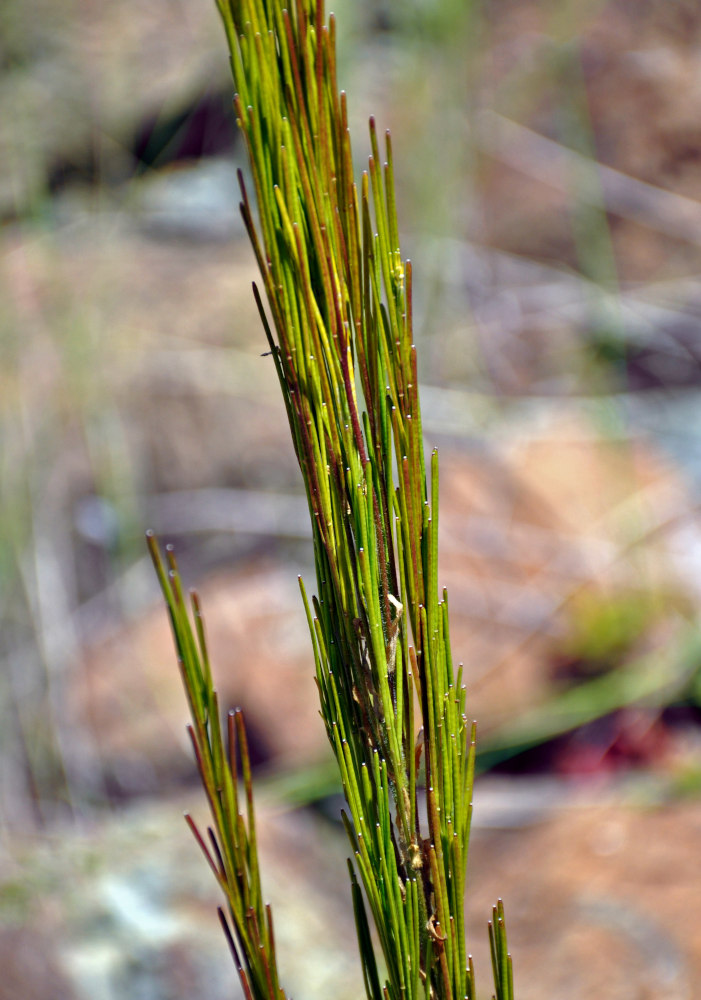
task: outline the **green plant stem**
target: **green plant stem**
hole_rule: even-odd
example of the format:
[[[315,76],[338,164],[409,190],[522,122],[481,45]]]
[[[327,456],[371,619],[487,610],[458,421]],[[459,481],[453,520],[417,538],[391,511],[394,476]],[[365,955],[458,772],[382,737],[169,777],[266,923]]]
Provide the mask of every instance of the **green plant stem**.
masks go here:
[[[465,712],[465,687],[455,681],[450,653],[446,595],[438,599],[438,457],[434,451],[427,484],[413,336],[411,263],[401,257],[396,216],[391,139],[387,132],[383,159],[375,122],[370,120],[371,155],[358,187],[354,179],[345,95],[336,90],[335,19],[324,20],[323,3],[298,0],[287,9],[274,2],[218,0],[231,51],[237,118],[247,144],[259,223],[242,179],[242,213],[257,257],[272,321],[269,325],[259,293],[256,297],[282,389],[295,448],[305,482],[313,527],[318,596],[309,601],[304,592],[324,721],[339,767],[350,812],[346,825],[387,968],[387,996],[473,997],[474,985],[465,955],[463,896],[474,764],[474,734]],[[354,892],[368,993],[379,1000],[379,986],[358,893]],[[423,752],[426,778],[426,819],[420,818],[416,776]]]
[[[450,648],[447,595],[438,593],[438,454],[434,450],[427,479],[412,328],[412,268],[399,247],[390,135],[385,133],[383,154],[374,119],[370,120],[370,158],[358,184],[354,178],[346,99],[336,86],[335,18],[324,19],[323,1],[217,0],[230,48],[237,118],[247,146],[255,207],[241,173],[242,214],[260,270],[267,307],[255,285],[255,297],[281,387],[312,520],[317,594],[309,599],[300,581],[311,637],[323,720],[340,772],[349,813],[343,817],[353,853],[351,883],[367,1000],[475,1000],[474,971],[466,952],[463,902],[475,756],[474,727],[468,720],[461,667],[455,677]],[[214,857],[200,841],[225,892],[243,960],[230,937],[247,995],[272,998],[278,986],[272,935],[262,908],[247,757],[240,715],[230,730],[230,742],[241,747],[248,808],[245,822],[238,810],[236,764],[225,757],[202,628],[190,629],[174,562],[166,573],[153,543],[152,551],[170,610],[193,718],[193,742],[219,839]],[[501,909],[491,931],[497,1000],[512,998]],[[371,914],[384,965],[382,983],[366,906]],[[426,796],[420,794],[422,761]]]
[[[192,722],[188,729],[203,786],[205,790],[213,822],[207,833],[208,844],[189,814],[186,819],[226,899],[229,916],[236,936],[235,940],[223,910],[220,914],[247,1000],[282,1000],[284,993],[279,985],[271,910],[264,904],[259,871],[250,761],[242,713],[238,710],[227,714],[226,733],[222,732],[218,699],[213,684],[200,604],[196,593],[192,593],[188,608],[172,547],[167,547],[165,562],[155,539],[150,532],[147,537],[149,549],[169,611],[181,675],[188,699]],[[241,768],[242,780],[237,776]]]

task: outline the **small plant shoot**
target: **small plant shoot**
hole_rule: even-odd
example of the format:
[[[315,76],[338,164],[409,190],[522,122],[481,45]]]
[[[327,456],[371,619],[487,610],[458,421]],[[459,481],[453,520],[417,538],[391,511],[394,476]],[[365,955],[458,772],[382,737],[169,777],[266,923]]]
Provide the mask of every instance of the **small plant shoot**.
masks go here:
[[[425,459],[412,322],[412,267],[401,255],[396,214],[391,139],[370,120],[368,169],[354,177],[346,98],[336,80],[335,21],[317,0],[217,0],[231,55],[237,118],[247,146],[251,183],[240,176],[242,214],[260,271],[261,287],[253,290],[282,392],[312,519],[317,593],[310,598],[299,581],[310,632],[323,721],[340,773],[348,809],[343,818],[351,846],[350,881],[367,1000],[477,1000],[474,971],[465,941],[464,900],[475,756],[475,731],[467,712],[462,670],[451,658],[447,593],[438,589],[438,454]],[[214,824],[205,836],[189,821],[226,899],[221,916],[247,1000],[278,1000],[283,996],[270,911],[263,901],[257,855],[250,767],[242,715],[236,711],[223,722],[211,675],[198,598],[186,601],[172,551],[163,556],[152,536],[148,540],[172,621],[179,662],[192,716],[191,738]],[[513,1000],[513,980],[500,901],[489,925],[495,1000]]]

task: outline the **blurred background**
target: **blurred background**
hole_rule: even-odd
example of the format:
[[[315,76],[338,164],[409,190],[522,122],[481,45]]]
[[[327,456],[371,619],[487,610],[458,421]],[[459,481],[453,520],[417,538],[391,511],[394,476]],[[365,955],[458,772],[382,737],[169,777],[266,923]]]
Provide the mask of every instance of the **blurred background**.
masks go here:
[[[487,996],[486,918],[498,894],[506,901],[519,997],[690,998],[701,971],[701,630],[701,8],[687,0],[338,0],[340,82],[349,95],[358,171],[367,155],[367,116],[392,129],[404,252],[413,259],[425,436],[441,453],[442,582],[450,592],[454,655],[464,663],[481,746],[468,907],[471,941]],[[180,815],[202,805],[185,736],[186,713],[166,620],[142,538],[147,527],[176,545],[185,581],[201,590],[222,701],[245,708],[259,779],[265,883],[276,910],[284,982],[299,997],[360,996],[335,780],[315,702],[311,657],[295,576],[314,582],[302,487],[250,289],[256,273],[237,210],[236,167],[246,167],[231,108],[232,89],[223,38],[213,2],[68,0],[4,1],[0,10],[0,337],[0,498],[0,1000],[220,1000],[239,991],[214,912],[215,888]]]

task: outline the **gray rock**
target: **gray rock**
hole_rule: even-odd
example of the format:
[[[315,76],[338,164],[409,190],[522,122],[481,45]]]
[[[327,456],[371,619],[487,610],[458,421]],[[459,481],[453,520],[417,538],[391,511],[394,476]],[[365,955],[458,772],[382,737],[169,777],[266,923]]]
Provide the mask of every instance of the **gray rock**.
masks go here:
[[[244,236],[245,231],[238,207],[240,196],[235,163],[227,158],[206,158],[190,165],[151,173],[132,185],[132,206],[141,227],[148,233],[161,238],[173,238],[223,241]]]

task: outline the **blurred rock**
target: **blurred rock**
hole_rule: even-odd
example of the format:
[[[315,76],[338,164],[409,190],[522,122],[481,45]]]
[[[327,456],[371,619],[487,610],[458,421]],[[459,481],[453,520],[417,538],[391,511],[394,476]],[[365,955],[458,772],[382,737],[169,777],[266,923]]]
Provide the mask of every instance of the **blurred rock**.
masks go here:
[[[489,995],[490,980],[486,922],[497,897],[504,898],[517,997],[534,1000],[547,996],[584,1000],[594,995],[610,1000],[692,1000],[701,974],[701,891],[699,887],[698,839],[701,832],[701,805],[696,801],[654,803],[643,793],[638,802],[595,789],[542,799],[534,785],[527,814],[522,810],[524,787],[517,794],[517,822],[509,808],[514,785],[491,781],[475,790],[475,824],[467,881],[468,950],[474,955],[480,994]],[[241,994],[215,911],[220,898],[213,877],[180,817],[182,801],[167,802],[121,811],[80,833],[67,828],[47,837],[8,840],[0,868],[0,945],[3,960],[0,997],[7,1000],[184,1000],[196,995],[220,1000]],[[273,909],[282,982],[292,997],[354,999],[363,991],[344,859],[348,848],[342,829],[302,813],[280,813],[267,804],[258,805],[263,884]],[[501,799],[498,816],[510,815],[507,823],[494,823],[494,803]],[[482,805],[492,819],[482,823]]]
[[[31,926],[1,926],[0,931],[0,967],[2,971],[0,978],[0,1000],[71,1000],[80,1000],[61,966],[56,943]],[[0,884],[0,897],[3,888]]]
[[[701,970],[701,884],[695,844],[701,831],[700,803],[667,803],[654,810],[647,804],[623,806],[602,796],[602,789],[589,789],[576,806],[573,802],[543,822],[526,828],[478,833],[471,848],[468,878],[469,949],[475,953],[479,979],[486,994],[488,958],[483,916],[498,895],[504,898],[510,947],[514,957],[515,993],[524,1000],[536,1000],[546,995],[581,1000],[596,995],[609,1000],[651,1000],[659,996],[687,1000],[695,996]],[[587,805],[588,795],[599,801]],[[475,811],[480,810],[477,790]]]
[[[2,1000],[184,1000],[196,995],[218,1000],[243,995],[215,910],[223,901],[200,852],[182,820],[182,802],[173,802],[119,813],[81,833],[69,829],[30,842],[9,841],[0,871],[0,954],[3,960],[0,993]],[[264,808],[259,808],[259,831],[264,868],[262,881],[272,903],[281,970],[286,986],[297,995],[324,997],[332,990],[342,1000],[357,996],[361,983],[351,943],[353,924],[340,831],[329,841],[324,828],[304,814],[285,816],[283,822]],[[313,874],[323,877],[315,884]]]
[[[132,209],[136,214],[139,225],[147,232],[161,239],[173,238],[200,241],[224,241],[245,236],[245,230],[239,211],[240,192],[234,163],[230,159],[208,158],[197,163],[147,175],[132,185]]]
[[[78,5],[68,0],[39,0],[29,12],[21,0],[6,0],[0,13],[1,58],[0,63],[0,103],[7,112],[0,121],[0,158],[4,164],[0,188],[0,215],[22,212],[44,193],[55,169],[118,179],[129,175],[135,163],[130,151],[146,121],[163,120],[187,108],[212,87],[229,88],[225,44],[215,5],[207,2],[186,7],[172,0],[155,0],[147,5],[133,1],[116,4],[87,0]]]
[[[254,764],[273,762],[277,766],[292,767],[317,758],[327,741],[319,713],[309,636],[294,569],[259,561],[240,566],[238,572],[210,576],[198,589],[204,611],[211,659],[223,711],[240,705],[244,710]],[[187,709],[172,649],[170,628],[165,609],[158,604],[132,628],[120,631],[104,642],[92,646],[81,682],[71,697],[94,735],[110,789],[116,795],[152,794],[173,781],[194,775],[190,748],[185,735]]]

